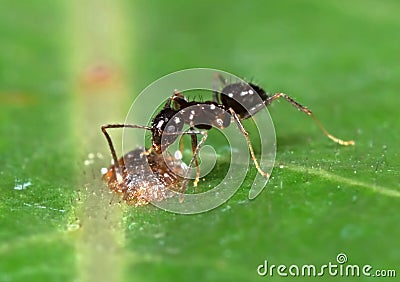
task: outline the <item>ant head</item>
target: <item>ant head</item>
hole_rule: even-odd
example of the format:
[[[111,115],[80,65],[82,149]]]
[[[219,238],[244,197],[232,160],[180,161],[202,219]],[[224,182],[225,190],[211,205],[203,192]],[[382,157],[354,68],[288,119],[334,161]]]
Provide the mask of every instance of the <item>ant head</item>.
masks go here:
[[[156,115],[151,124],[152,138],[152,146],[154,151],[160,154],[170,145],[175,142],[183,128],[183,122],[179,116],[178,111],[172,109],[167,107],[163,109]]]
[[[220,93],[220,98],[221,102],[227,109],[232,108],[239,117],[241,119],[245,119],[250,117],[259,111],[263,106],[262,102],[269,98],[264,90],[260,87],[252,83],[239,82],[230,84],[224,87]]]

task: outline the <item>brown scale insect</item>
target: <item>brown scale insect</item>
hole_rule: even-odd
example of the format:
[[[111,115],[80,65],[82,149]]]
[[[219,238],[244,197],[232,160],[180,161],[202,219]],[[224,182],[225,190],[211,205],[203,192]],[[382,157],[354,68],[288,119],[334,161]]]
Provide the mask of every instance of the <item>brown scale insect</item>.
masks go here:
[[[180,175],[185,174],[185,168],[180,160],[175,159],[173,156],[167,155],[164,159],[164,156],[151,151],[148,155],[143,148],[137,148],[123,156],[118,162],[118,165],[113,164],[103,176],[103,178],[107,183],[110,189],[118,194],[122,195],[122,200],[124,200],[129,204],[137,206],[145,205],[153,201],[161,201],[174,195],[171,190],[180,191],[183,179]],[[122,174],[116,173],[117,167],[124,168]]]

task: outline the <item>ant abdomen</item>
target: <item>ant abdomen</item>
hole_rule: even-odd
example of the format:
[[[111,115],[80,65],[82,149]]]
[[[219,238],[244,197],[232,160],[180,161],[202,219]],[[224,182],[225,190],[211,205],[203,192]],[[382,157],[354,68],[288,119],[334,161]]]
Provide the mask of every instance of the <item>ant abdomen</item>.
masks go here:
[[[231,108],[238,116],[241,119],[245,119],[249,118],[258,112],[264,106],[263,102],[268,99],[268,96],[264,90],[260,87],[251,83],[247,83],[240,82],[231,84],[225,86],[220,93],[220,101],[225,107],[227,109]]]

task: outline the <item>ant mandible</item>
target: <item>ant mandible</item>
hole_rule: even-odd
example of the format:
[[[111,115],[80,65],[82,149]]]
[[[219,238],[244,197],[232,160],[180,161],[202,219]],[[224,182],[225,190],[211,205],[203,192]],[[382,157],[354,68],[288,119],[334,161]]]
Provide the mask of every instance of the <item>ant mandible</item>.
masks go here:
[[[228,84],[222,75],[216,73],[214,83],[214,100],[201,102],[193,101],[188,101],[179,91],[175,90],[173,96],[169,98],[163,108],[153,119],[150,126],[146,126],[129,124],[111,124],[102,126],[101,128],[108,142],[114,163],[114,173],[116,173],[116,179],[122,182],[126,169],[123,162],[119,162],[113,145],[107,129],[112,128],[137,128],[151,131],[152,137],[152,145],[150,149],[146,151],[146,155],[154,152],[161,155],[179,136],[186,135],[191,135],[191,140],[193,157],[189,165],[190,169],[196,162],[196,177],[194,183],[196,187],[200,176],[200,172],[197,158],[201,147],[207,138],[207,131],[213,127],[222,129],[230,125],[232,118],[246,140],[253,161],[258,172],[267,179],[271,176],[262,170],[258,162],[248,133],[241,121],[250,118],[263,108],[269,106],[271,103],[279,98],[283,98],[297,109],[310,116],[326,136],[336,143],[346,146],[356,144],[353,140],[345,141],[334,136],[328,132],[314,115],[311,110],[295,101],[293,98],[283,93],[277,93],[270,96],[260,87],[252,83],[248,83],[240,82]],[[220,91],[215,90],[218,79],[223,85],[223,89]],[[184,177],[182,188],[183,193],[187,184],[188,178]],[[189,130],[182,131],[185,123],[190,126]],[[203,135],[199,143],[197,139],[197,135]]]

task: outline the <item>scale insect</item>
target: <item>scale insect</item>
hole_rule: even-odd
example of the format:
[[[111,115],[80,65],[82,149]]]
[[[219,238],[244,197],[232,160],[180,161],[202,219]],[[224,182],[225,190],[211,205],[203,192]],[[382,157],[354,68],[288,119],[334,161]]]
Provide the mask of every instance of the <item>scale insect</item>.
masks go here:
[[[134,206],[141,206],[153,201],[161,201],[171,197],[174,195],[171,190],[179,192],[182,186],[183,178],[179,175],[185,172],[186,167],[180,160],[170,155],[166,157],[151,151],[148,155],[142,147],[131,151],[118,160],[118,166],[114,163],[102,177],[107,182],[109,189],[123,197],[121,199]],[[116,173],[118,168],[123,167],[122,173]]]

